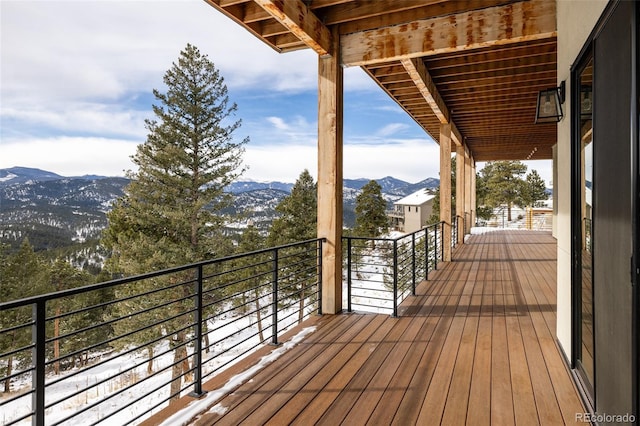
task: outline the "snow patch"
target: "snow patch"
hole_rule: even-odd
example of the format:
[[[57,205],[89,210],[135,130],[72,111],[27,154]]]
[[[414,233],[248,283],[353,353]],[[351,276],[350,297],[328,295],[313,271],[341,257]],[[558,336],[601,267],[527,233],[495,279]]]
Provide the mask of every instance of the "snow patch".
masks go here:
[[[218,403],[212,407],[210,406],[225,395],[245,382],[252,376],[260,370],[277,359],[290,349],[305,338],[309,334],[315,331],[316,326],[304,328],[290,340],[264,357],[254,366],[234,376],[222,387],[214,391],[209,392],[206,396],[190,404],[186,407],[164,421],[160,426],[177,426],[188,425],[194,417],[205,413],[222,414],[226,412],[227,408]]]
[[[9,173],[7,176],[0,178],[0,182],[5,182],[15,178],[18,177],[18,176],[12,173]]]

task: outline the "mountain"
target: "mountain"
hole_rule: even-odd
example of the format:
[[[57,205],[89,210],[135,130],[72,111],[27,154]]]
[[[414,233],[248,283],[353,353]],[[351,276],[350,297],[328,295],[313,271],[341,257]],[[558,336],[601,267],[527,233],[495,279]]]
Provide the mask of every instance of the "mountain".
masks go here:
[[[47,249],[66,246],[74,242],[83,242],[87,240],[99,238],[101,232],[107,225],[105,213],[109,210],[113,201],[122,195],[128,179],[118,177],[93,179],[59,177],[55,180],[49,175],[44,175],[44,180],[27,179],[22,175],[10,180],[15,180],[15,184],[0,186],[0,239],[9,241],[15,245],[28,236],[31,243],[37,249]]]
[[[240,181],[238,182],[234,182],[226,188],[228,192],[235,194],[251,191],[270,189],[287,192],[288,194],[293,186],[293,183],[271,182]]]
[[[0,169],[0,187],[21,183],[25,183],[31,181],[44,181],[62,179],[63,177],[55,173],[32,168],[20,167],[15,167],[7,169]]]
[[[37,250],[51,249],[99,239],[103,229],[107,226],[106,213],[116,199],[124,194],[124,189],[129,182],[128,178],[91,175],[67,177],[43,170],[21,167],[14,167],[9,169],[0,169],[0,242],[6,242],[16,248],[26,236]],[[293,183],[240,181],[230,185],[226,191],[233,194],[233,205],[222,213],[238,218],[229,226],[230,230],[245,227],[249,220],[265,231],[277,215],[275,208],[291,191]],[[440,183],[438,179],[430,178],[414,184],[388,176],[377,180],[382,188],[383,195],[390,207],[394,201],[421,188],[432,188]],[[344,179],[344,224],[349,228],[355,223],[355,200],[361,189],[370,179]]]

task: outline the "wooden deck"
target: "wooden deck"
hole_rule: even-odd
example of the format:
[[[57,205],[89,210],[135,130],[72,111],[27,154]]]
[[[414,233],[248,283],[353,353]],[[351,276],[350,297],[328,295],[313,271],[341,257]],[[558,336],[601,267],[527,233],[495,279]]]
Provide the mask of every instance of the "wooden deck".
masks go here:
[[[202,413],[193,425],[316,424],[480,425],[519,424],[561,425],[575,423],[576,415],[585,411],[555,342],[556,243],[549,233],[525,231],[497,231],[475,236],[454,252],[454,261],[442,266],[418,287],[418,295],[405,300],[398,319],[383,315],[353,313],[314,319],[318,330],[217,402],[216,412]]]

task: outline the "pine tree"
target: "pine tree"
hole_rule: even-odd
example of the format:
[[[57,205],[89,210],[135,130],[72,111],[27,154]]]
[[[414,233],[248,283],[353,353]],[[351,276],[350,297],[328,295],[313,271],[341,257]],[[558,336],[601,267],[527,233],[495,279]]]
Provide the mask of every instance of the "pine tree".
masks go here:
[[[11,255],[7,255],[4,251],[3,259],[0,263],[0,302],[15,300],[44,293],[46,289],[46,267],[36,254],[27,238],[22,243],[18,251]],[[20,348],[28,347],[31,342],[31,329],[28,325],[32,318],[32,312],[29,306],[0,311],[0,322],[8,327],[24,326],[0,335],[0,353],[9,353]],[[2,360],[5,378],[10,376],[15,368],[31,362],[30,350],[23,350],[7,356]],[[4,384],[4,392],[10,392],[10,379],[5,379]]]
[[[500,205],[506,205],[508,210],[508,221],[511,221],[511,209],[514,204],[518,205],[522,204],[521,197],[523,182],[522,176],[526,173],[527,166],[519,161],[495,161],[493,162],[488,162],[482,170],[482,175],[487,191],[485,201],[488,206],[494,208]]]
[[[61,335],[90,326],[93,323],[87,322],[89,314],[85,312],[81,314],[66,316],[62,319],[60,317],[63,312],[70,312],[80,307],[87,298],[87,293],[67,298],[58,298],[51,302],[54,317],[53,324],[53,355],[56,360],[54,364],[54,374],[60,374],[60,358],[62,353],[69,353],[87,346],[87,333],[76,334],[64,339],[58,339]],[[78,270],[64,260],[59,259],[49,267],[49,291],[56,292],[89,284],[93,279],[88,273]]]
[[[535,207],[538,201],[547,199],[545,183],[536,170],[532,170],[527,175],[522,189],[521,198],[523,205],[520,207],[532,206],[530,207]]]
[[[109,226],[104,235],[104,242],[112,251],[109,267],[112,272],[129,275],[226,255],[229,247],[222,229],[224,221],[221,210],[231,202],[223,189],[243,173],[241,159],[247,139],[236,143],[232,136],[242,123],[232,119],[238,106],[229,102],[228,92],[223,78],[213,63],[195,47],[188,44],[163,77],[167,90],[165,94],[157,90],[152,91],[158,103],[152,107],[157,120],[146,120],[148,135],[145,143],[139,146],[132,160],[138,167],[138,172],[129,174],[132,181],[123,197],[115,203],[113,210],[108,214]],[[176,275],[164,280],[157,279],[138,284],[138,288],[122,289],[125,297],[127,292],[149,290],[187,281],[190,277]],[[174,348],[175,361],[187,359],[186,332],[181,331],[167,337]],[[180,388],[180,377],[189,370],[187,361],[174,366],[171,394],[176,396]],[[170,304],[174,312],[162,316],[179,315],[187,310],[186,302]],[[147,323],[155,313],[151,311],[136,318],[139,323]],[[180,291],[184,297],[190,294],[189,285],[182,285]],[[144,297],[140,301],[154,306],[154,297]],[[137,338],[143,340],[154,337],[158,330],[150,337],[148,332]],[[131,309],[138,311],[145,307],[134,302]],[[159,296],[166,299],[169,295],[160,291]],[[178,317],[174,323],[184,322],[184,317]],[[131,312],[121,312],[122,317],[127,316]]]
[[[382,187],[374,180],[372,180],[362,187],[361,192],[357,195],[355,207],[356,217],[355,231],[356,235],[366,237],[377,237],[387,231],[389,222],[386,212],[386,202],[382,196]]]
[[[304,170],[295,183],[289,196],[285,197],[275,209],[281,216],[274,220],[267,239],[267,245],[271,247],[316,238],[317,234],[317,188],[308,170]],[[280,285],[285,290],[281,293],[285,297],[299,300],[299,313],[298,322],[302,321],[304,314],[304,302],[307,287],[311,282],[315,273],[308,265],[309,259],[308,255],[298,255],[294,253],[296,249],[292,248],[284,251],[281,256],[280,266],[282,277],[289,277],[280,280]]]
[[[310,239],[316,238],[317,232],[317,191],[316,186],[309,172],[305,169],[300,175],[292,188],[291,193],[280,202],[276,208],[279,217],[275,219],[271,227],[268,239],[268,246],[275,246]]]

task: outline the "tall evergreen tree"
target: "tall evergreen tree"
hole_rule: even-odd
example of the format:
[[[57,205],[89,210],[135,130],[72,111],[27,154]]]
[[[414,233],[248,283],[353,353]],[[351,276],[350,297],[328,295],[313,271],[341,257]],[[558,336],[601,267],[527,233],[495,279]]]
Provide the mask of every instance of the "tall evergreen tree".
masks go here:
[[[361,191],[356,198],[355,211],[356,215],[355,232],[357,236],[370,237],[377,237],[388,230],[389,220],[386,214],[386,208],[387,204],[382,195],[382,187],[374,180],[370,180],[367,184],[362,187]]]
[[[276,246],[316,238],[317,234],[317,186],[306,168],[296,181],[289,196],[285,197],[275,209],[281,216],[274,220],[267,239],[267,246]],[[280,262],[281,276],[286,278],[280,280],[280,284],[284,291],[282,296],[299,300],[299,322],[303,320],[306,290],[311,283],[316,272],[307,264],[311,261],[316,262],[307,255],[297,255],[294,248],[285,251],[281,256],[283,260]]]
[[[493,162],[488,162],[482,170],[482,175],[487,191],[485,201],[487,205],[493,208],[502,205],[506,205],[508,210],[508,221],[512,221],[511,214],[511,209],[514,204],[518,205],[522,204],[521,198],[523,183],[523,176],[526,172],[527,166],[523,163],[519,161],[495,161]]]
[[[24,239],[18,251],[10,255],[4,254],[3,259],[0,263],[0,301],[11,301],[44,293],[47,289],[47,272],[44,264],[35,253],[28,239]],[[31,308],[27,306],[18,308],[0,311],[0,323],[5,325],[9,328],[23,325],[0,335],[0,353],[10,353],[15,350],[27,347],[31,342],[31,327],[29,326],[32,316]],[[0,366],[4,371],[3,377],[10,376],[16,367],[31,362],[30,355],[30,350],[23,350],[4,357]],[[4,392],[10,392],[10,379],[5,379],[4,384]]]
[[[229,101],[228,92],[223,78],[213,63],[194,46],[189,43],[163,77],[167,88],[166,94],[155,89],[153,93],[158,103],[152,106],[156,119],[146,121],[148,135],[145,144],[139,145],[132,159],[139,171],[129,174],[132,180],[123,197],[117,201],[108,216],[109,226],[104,235],[104,243],[113,251],[109,266],[112,272],[129,275],[228,254],[228,246],[221,245],[223,218],[220,212],[230,201],[222,190],[243,173],[241,159],[247,139],[236,143],[232,136],[242,123],[233,119],[237,106]],[[167,337],[175,349],[175,361],[186,359],[186,332],[182,331]],[[175,396],[180,388],[180,378],[188,366],[174,367],[171,393]],[[145,284],[148,289],[170,283],[154,280]],[[179,313],[186,309],[182,302],[170,305]],[[171,283],[176,284],[185,278],[173,277]],[[190,291],[185,284],[182,291],[186,296]],[[145,301],[154,304],[148,296]]]
[[[317,190],[315,182],[306,168],[300,175],[292,188],[291,193],[280,202],[276,208],[276,212],[280,215],[273,223],[269,234],[267,242],[269,246],[274,246],[304,240],[316,238],[317,234]]]
[[[82,294],[67,298],[61,298],[53,300],[51,304],[54,316],[53,325],[53,346],[55,362],[54,363],[54,370],[55,374],[60,374],[60,364],[59,360],[62,354],[71,352],[87,346],[79,344],[78,340],[82,340],[86,343],[87,333],[77,334],[64,339],[58,338],[67,331],[75,331],[93,324],[84,321],[89,315],[89,313],[67,316],[61,319],[60,317],[63,312],[68,312],[82,305],[82,300],[87,300],[87,294]],[[77,269],[64,260],[58,259],[49,268],[49,291],[56,292],[89,284],[93,281],[91,276],[86,272]]]
[[[546,190],[546,186],[543,179],[540,176],[536,170],[532,170],[527,175],[522,190],[521,198],[522,202],[522,207],[530,206],[535,207],[538,202],[547,198]]]

